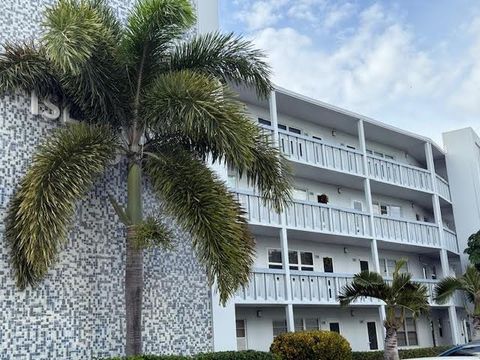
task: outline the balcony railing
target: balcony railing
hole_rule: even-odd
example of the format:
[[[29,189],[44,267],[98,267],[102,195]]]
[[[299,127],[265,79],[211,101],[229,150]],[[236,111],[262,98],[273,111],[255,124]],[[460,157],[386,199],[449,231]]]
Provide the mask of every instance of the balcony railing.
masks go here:
[[[343,287],[351,282],[354,276],[353,274],[321,273],[317,272],[295,271],[291,271],[290,280],[292,299],[293,303],[298,304],[316,304],[320,305],[331,304],[335,305],[339,304],[337,299]],[[283,270],[265,269],[255,269],[251,275],[251,279],[248,286],[237,292],[236,299],[236,303],[254,303],[273,304],[286,302],[286,278]],[[413,281],[423,284],[427,287],[429,301],[430,305],[438,305],[434,300],[434,289],[439,280],[415,279]],[[376,299],[368,298],[363,298],[356,301],[355,304],[379,305],[383,302]],[[463,306],[463,293],[457,292],[450,302],[457,306]]]
[[[458,253],[459,251],[457,237],[455,232],[446,228],[443,229],[444,235],[444,247],[448,250]]]
[[[249,223],[253,224],[272,225],[276,226],[280,225],[280,216],[271,206],[265,205],[262,199],[259,195],[243,192],[236,191],[237,199],[242,205],[244,209],[247,213],[247,216]]]
[[[378,239],[412,244],[426,246],[440,247],[440,241],[438,227],[436,224],[423,222],[416,222],[382,216],[374,216],[375,232]]]
[[[371,232],[368,214],[352,209],[344,209],[327,205],[302,201],[295,201],[287,208],[286,215],[286,223],[287,227],[305,230],[309,230],[337,234],[365,237],[371,236]]]
[[[451,197],[450,192],[449,185],[447,181],[438,175],[436,175],[437,188],[438,194],[446,200],[449,201],[451,201]]]
[[[283,270],[265,269],[251,271],[251,272],[249,285],[241,289],[237,292],[236,297],[237,302],[241,302],[270,303],[281,303],[286,301],[286,288],[285,275]]]
[[[431,173],[427,170],[378,157],[370,155],[367,157],[368,171],[369,175],[375,179],[378,180],[418,190],[427,191],[431,192],[433,190],[431,178]]]
[[[291,229],[295,229],[339,235],[344,235],[358,237],[371,237],[373,233],[370,226],[369,214],[352,209],[346,209],[323,204],[294,200],[286,209],[286,226]],[[441,247],[438,225],[431,223],[405,220],[378,215],[374,217],[375,235],[380,240],[432,247]],[[280,216],[273,208],[263,203],[261,196],[248,192],[237,191],[236,195],[246,212],[249,223],[257,225],[281,226]],[[444,228],[444,248],[454,252],[458,252],[458,245],[456,235],[452,230]]]
[[[320,140],[279,130],[279,144],[281,152],[289,158],[293,160],[317,166],[359,175],[364,175],[363,156],[361,152],[351,149],[326,143]]]

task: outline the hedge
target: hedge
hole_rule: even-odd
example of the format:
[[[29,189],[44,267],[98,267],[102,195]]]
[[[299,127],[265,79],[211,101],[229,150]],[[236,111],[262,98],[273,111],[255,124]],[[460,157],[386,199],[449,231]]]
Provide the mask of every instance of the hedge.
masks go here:
[[[400,359],[408,359],[426,357],[431,357],[436,356],[452,347],[453,346],[437,346],[439,347],[421,348],[407,349],[403,350],[399,350]],[[383,360],[383,351],[375,351],[373,352],[353,352],[352,360]]]
[[[270,348],[271,353],[278,355],[283,360],[349,360],[353,357],[350,345],[346,339],[338,333],[329,331],[302,331],[298,332],[284,333],[277,336],[274,340]]]
[[[234,351],[220,352],[199,354],[194,356],[189,356],[155,355],[145,355],[129,357],[125,358],[119,357],[104,359],[105,360],[276,360],[280,359],[271,353],[249,350],[247,351]]]

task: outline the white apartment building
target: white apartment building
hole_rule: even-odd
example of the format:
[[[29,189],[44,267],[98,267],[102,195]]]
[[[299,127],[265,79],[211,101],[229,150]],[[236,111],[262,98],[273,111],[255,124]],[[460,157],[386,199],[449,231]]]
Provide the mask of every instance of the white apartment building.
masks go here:
[[[431,311],[428,316],[406,319],[404,328],[399,332],[399,346],[404,347],[423,347],[468,342],[469,326],[463,299],[459,293],[449,304],[439,305],[433,301],[433,287],[445,275],[461,274],[462,269],[458,241],[447,168],[448,158],[440,147],[427,138],[407,132],[348,111],[311,99],[281,88],[276,88],[269,100],[261,101],[250,91],[239,89],[240,98],[246,105],[252,120],[268,132],[288,160],[294,172],[293,202],[281,215],[263,205],[261,198],[234,170],[228,170],[228,183],[247,211],[251,229],[256,239],[255,267],[249,286],[241,290],[224,309],[213,300],[215,349],[245,349],[268,350],[275,336],[281,332],[311,329],[339,331],[356,351],[383,349],[383,322],[384,306],[376,300],[364,299],[347,308],[341,308],[337,300],[340,289],[362,270],[370,269],[390,278],[397,259],[408,260],[406,270],[429,289]]]

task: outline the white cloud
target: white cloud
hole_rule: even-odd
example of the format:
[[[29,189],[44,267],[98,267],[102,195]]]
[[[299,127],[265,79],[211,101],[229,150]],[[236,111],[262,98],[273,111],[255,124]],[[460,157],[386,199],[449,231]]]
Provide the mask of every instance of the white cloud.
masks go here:
[[[261,1],[245,2],[243,5],[243,9],[237,14],[237,18],[246,24],[249,30],[254,30],[273,25],[283,16],[280,10],[282,6],[286,4],[288,0],[263,0]]]
[[[334,5],[332,8],[327,11],[322,23],[324,28],[328,30],[333,28],[344,21],[352,16],[355,9],[355,7],[352,3],[348,2],[343,4],[338,5]]]

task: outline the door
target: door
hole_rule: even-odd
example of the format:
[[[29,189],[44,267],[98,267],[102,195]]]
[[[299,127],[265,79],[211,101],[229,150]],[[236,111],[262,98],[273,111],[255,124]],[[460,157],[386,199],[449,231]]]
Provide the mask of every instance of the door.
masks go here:
[[[246,324],[245,320],[236,320],[236,329],[237,349],[238,351],[242,351],[247,349],[246,334]]]
[[[369,268],[368,261],[366,261],[360,260],[360,271],[369,271]]]
[[[378,350],[378,344],[376,328],[376,323],[374,322],[368,322],[367,325],[368,336],[369,342],[369,346],[370,350]]]

